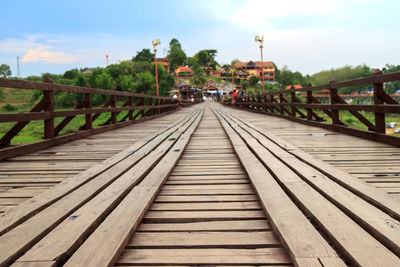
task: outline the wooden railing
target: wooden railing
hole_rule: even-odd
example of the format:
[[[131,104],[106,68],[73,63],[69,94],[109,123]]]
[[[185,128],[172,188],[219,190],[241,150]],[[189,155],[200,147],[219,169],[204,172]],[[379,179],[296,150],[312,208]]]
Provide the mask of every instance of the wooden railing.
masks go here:
[[[43,92],[41,98],[37,103],[29,112],[0,114],[0,123],[13,122],[17,123],[2,136],[0,136],[0,160],[6,158],[25,153],[36,151],[50,146],[85,137],[90,135],[125,126],[141,121],[156,117],[175,110],[182,106],[187,106],[193,104],[189,101],[179,103],[178,100],[167,97],[159,97],[152,95],[141,94],[114,90],[107,90],[92,88],[88,85],[84,87],[53,84],[51,80],[47,78],[42,82],[34,82],[22,80],[6,79],[0,78],[0,87],[39,90]],[[14,145],[10,145],[12,139],[28,124],[35,120],[41,120],[44,122],[43,133],[43,140],[32,144]],[[65,110],[55,110],[54,93],[58,91],[70,93],[81,94],[82,101],[76,105],[75,109]],[[61,135],[61,131],[78,115],[85,115],[84,123],[73,133]],[[105,100],[101,107],[93,107],[91,98],[95,95],[102,95]],[[95,127],[93,122],[103,113],[110,113],[109,117],[102,124]],[[64,118],[56,125],[54,120],[59,116]],[[122,118],[117,119],[119,114]],[[127,113],[124,116],[121,112]]]
[[[292,120],[303,123],[370,139],[397,145],[400,145],[400,138],[392,135],[386,135],[385,114],[400,114],[400,106],[398,102],[384,91],[384,83],[396,81],[400,81],[400,72],[384,74],[378,69],[373,76],[354,80],[340,82],[332,81],[328,84],[316,86],[310,85],[304,88],[296,89],[292,86],[289,90],[272,91],[267,93],[254,96],[238,96],[236,102],[232,104],[232,100],[228,99],[223,102],[226,105],[231,105],[239,108],[286,118]],[[348,104],[338,93],[338,89],[346,87],[356,86],[370,84],[374,88],[373,95],[373,104]],[[357,129],[345,124],[340,118],[340,111],[348,111],[364,125],[369,130],[363,130]],[[330,93],[330,103],[326,104],[320,103],[318,99],[313,96],[313,92],[322,90],[327,88]],[[367,118],[359,111],[370,112],[374,113],[374,123]],[[331,124],[324,123],[325,119],[323,118],[322,114],[331,119]],[[299,96],[303,92],[304,96]]]

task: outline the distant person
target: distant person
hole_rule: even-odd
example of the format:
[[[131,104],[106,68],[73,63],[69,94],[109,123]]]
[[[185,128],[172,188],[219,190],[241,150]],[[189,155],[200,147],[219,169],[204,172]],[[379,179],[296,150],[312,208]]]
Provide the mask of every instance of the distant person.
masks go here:
[[[203,102],[206,102],[207,100],[207,98],[204,94],[202,98]]]
[[[237,94],[236,90],[234,90],[232,96],[232,104],[235,104],[237,99],[238,94]]]
[[[177,99],[178,98],[176,93],[175,95],[174,93],[173,98],[173,99]]]

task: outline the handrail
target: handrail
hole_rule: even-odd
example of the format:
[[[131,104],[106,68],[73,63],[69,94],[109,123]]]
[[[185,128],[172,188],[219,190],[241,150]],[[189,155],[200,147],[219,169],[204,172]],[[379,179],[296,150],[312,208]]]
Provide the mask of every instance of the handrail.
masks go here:
[[[13,79],[0,78],[0,87],[23,89],[38,90],[42,91],[42,98],[29,112],[11,113],[0,113],[0,123],[9,122],[17,123],[3,135],[0,139],[0,160],[6,158],[21,154],[35,151],[49,146],[84,137],[105,131],[125,126],[159,116],[173,111],[183,106],[188,106],[195,103],[184,101],[179,101],[170,97],[160,97],[152,95],[121,91],[92,88],[88,85],[84,87],[80,86],[76,86],[53,84],[50,78],[45,78],[44,82],[37,82]],[[28,124],[34,120],[41,120],[44,122],[43,133],[44,140],[35,143],[16,146],[10,146],[11,140]],[[56,110],[54,93],[58,91],[70,93],[76,93],[83,94],[84,98],[82,102],[78,103],[76,107],[68,110]],[[85,115],[85,119],[83,124],[75,133],[62,135],[61,132],[70,121],[78,115]],[[93,107],[92,102],[92,95],[99,94],[106,96],[107,101],[100,107]],[[97,127],[93,127],[93,123],[102,113],[110,113],[109,118],[101,125]],[[65,117],[62,121],[56,125],[54,119],[58,117]],[[124,110],[127,114],[118,120],[117,117]],[[117,99],[125,101],[121,106],[117,106]]]
[[[396,99],[386,93],[383,84],[387,82],[400,81],[400,72],[384,74],[379,70],[376,70],[373,76],[352,80],[340,82],[332,81],[328,84],[315,86],[310,85],[304,88],[295,89],[293,85],[287,90],[271,91],[266,93],[253,96],[239,96],[234,104],[230,98],[222,102],[226,105],[231,105],[238,108],[264,113],[285,118],[306,124],[324,128],[378,141],[384,142],[400,146],[400,138],[395,136],[386,135],[385,115],[388,113],[395,114],[400,114],[400,106]],[[345,99],[347,97],[338,94],[338,88],[353,86],[364,85],[371,83],[374,89],[373,96],[373,104],[348,104]],[[356,118],[368,128],[368,130],[363,130],[357,129],[345,124],[340,117],[340,111],[348,111]],[[313,93],[322,89],[329,89],[329,103],[321,103]],[[314,110],[320,110],[332,120],[332,124],[322,123],[326,120]],[[374,120],[370,122],[360,111],[370,112],[374,112]],[[298,96],[297,92],[306,92],[304,99]]]

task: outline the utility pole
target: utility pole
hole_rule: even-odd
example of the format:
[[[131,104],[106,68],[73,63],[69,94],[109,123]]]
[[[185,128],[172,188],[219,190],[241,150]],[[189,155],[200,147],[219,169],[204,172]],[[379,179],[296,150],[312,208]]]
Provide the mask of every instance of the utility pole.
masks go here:
[[[156,87],[156,95],[159,96],[159,92],[158,77],[157,63],[156,50],[157,52],[156,46],[161,44],[160,39],[156,39],[156,41],[154,41],[153,39],[152,44],[154,48],[155,65]]]
[[[263,46],[264,36],[259,37],[257,34],[255,37],[255,41],[258,42],[259,42],[259,46],[261,51],[261,67],[262,73],[262,77],[261,81],[262,79],[263,94],[265,93],[264,82],[264,73],[263,56],[262,50]]]
[[[18,76],[16,77],[20,77],[20,71],[19,60],[19,56],[17,56],[17,70]]]

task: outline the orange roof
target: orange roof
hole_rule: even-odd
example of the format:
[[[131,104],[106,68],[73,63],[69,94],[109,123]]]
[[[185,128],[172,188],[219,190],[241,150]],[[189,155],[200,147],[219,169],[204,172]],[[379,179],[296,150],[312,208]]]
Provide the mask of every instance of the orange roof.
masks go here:
[[[303,87],[300,85],[293,85],[294,87],[294,89],[300,89]],[[290,89],[291,87],[291,85],[289,85],[285,88]]]
[[[162,64],[164,66],[169,66],[168,62],[157,62],[157,64]]]
[[[236,62],[234,65],[235,68],[241,68],[246,66],[249,62]],[[268,62],[263,62],[264,66],[264,67],[273,68],[274,68],[273,62],[271,61],[266,61]],[[261,66],[261,61],[254,61],[252,62],[256,64],[256,65]]]
[[[188,67],[184,66],[181,66],[177,68],[176,71],[179,72],[192,72],[192,69]]]

